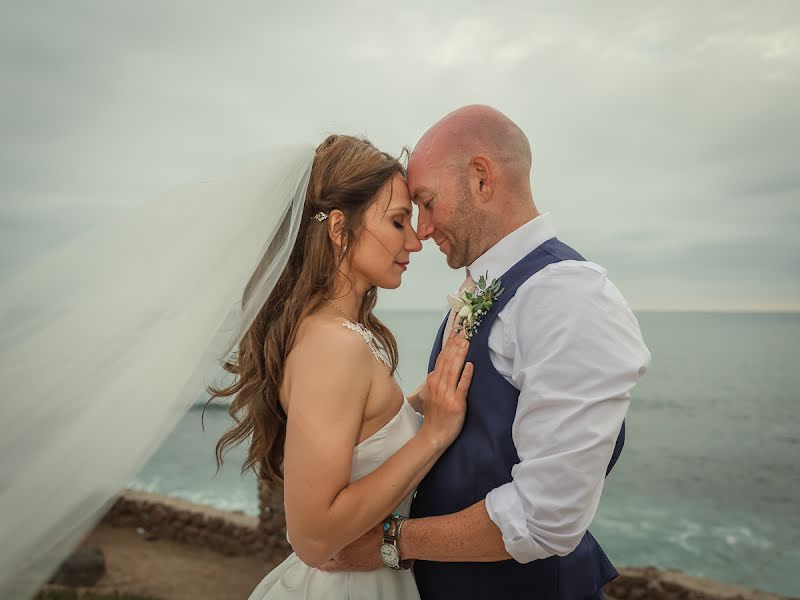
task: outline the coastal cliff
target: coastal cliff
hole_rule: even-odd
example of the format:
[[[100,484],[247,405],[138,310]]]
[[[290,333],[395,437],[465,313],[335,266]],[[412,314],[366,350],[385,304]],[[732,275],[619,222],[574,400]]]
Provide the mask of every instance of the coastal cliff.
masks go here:
[[[143,594],[162,600],[205,599],[214,600],[239,599],[248,595],[262,577],[283,560],[291,550],[286,542],[282,506],[270,507],[270,503],[278,504],[277,496],[262,504],[262,518],[229,512],[175,498],[127,490],[118,499],[95,529],[87,536],[82,545],[100,547],[106,556],[109,570],[94,589],[99,592]],[[620,567],[620,577],[608,584],[605,590],[609,600],[793,600],[786,597],[652,567]]]

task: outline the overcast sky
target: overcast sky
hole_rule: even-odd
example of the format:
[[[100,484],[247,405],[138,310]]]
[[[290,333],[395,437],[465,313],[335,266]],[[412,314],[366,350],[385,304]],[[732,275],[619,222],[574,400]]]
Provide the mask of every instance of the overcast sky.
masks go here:
[[[800,310],[800,1],[642,2],[326,2],[37,2],[4,0],[0,16],[0,279],[36,254],[124,207],[254,155],[272,138],[321,138],[328,132],[360,133],[393,154],[414,143],[430,124],[460,105],[485,102],[505,112],[525,130],[534,149],[533,190],[539,208],[551,212],[562,239],[605,268],[635,309]],[[401,289],[381,295],[382,307],[442,308],[445,296],[463,277],[449,270],[432,241],[413,260]]]

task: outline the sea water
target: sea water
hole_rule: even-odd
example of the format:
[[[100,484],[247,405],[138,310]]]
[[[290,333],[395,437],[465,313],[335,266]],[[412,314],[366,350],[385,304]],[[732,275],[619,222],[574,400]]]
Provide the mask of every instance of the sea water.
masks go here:
[[[635,388],[626,421],[626,448],[606,482],[600,506],[590,529],[616,566],[652,565],[790,595],[800,595],[800,364],[800,314],[650,313],[636,315],[653,356],[650,370]],[[199,398],[163,445],[131,483],[131,487],[257,515],[258,501],[254,475],[239,476],[245,449],[237,448],[226,454],[224,466],[215,478],[214,445],[231,422],[224,404],[216,399],[204,413],[205,431],[201,430],[201,413],[206,398]],[[400,356],[398,375],[407,394],[415,389],[426,372],[429,352],[443,312],[394,311],[378,313],[397,337]]]

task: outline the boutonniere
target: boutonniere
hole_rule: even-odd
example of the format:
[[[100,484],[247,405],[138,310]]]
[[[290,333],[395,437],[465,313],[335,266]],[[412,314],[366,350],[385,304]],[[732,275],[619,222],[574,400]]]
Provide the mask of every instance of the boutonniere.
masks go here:
[[[485,275],[480,277],[475,290],[471,291],[465,289],[459,293],[453,293],[448,296],[448,303],[450,307],[456,314],[456,325],[457,331],[463,330],[467,339],[471,338],[480,325],[482,317],[491,309],[493,302],[504,292],[500,280],[494,279],[487,285],[488,271]]]

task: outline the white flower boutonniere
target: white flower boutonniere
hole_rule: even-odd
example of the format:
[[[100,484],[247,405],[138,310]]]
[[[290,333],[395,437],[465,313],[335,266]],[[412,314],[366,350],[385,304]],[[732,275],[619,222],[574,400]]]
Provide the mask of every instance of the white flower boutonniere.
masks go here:
[[[494,302],[503,292],[500,280],[495,279],[487,285],[488,272],[485,276],[481,276],[474,291],[463,290],[459,293],[453,293],[448,296],[448,303],[450,307],[456,313],[456,331],[464,329],[466,339],[470,339],[481,323],[482,316],[486,314]]]

